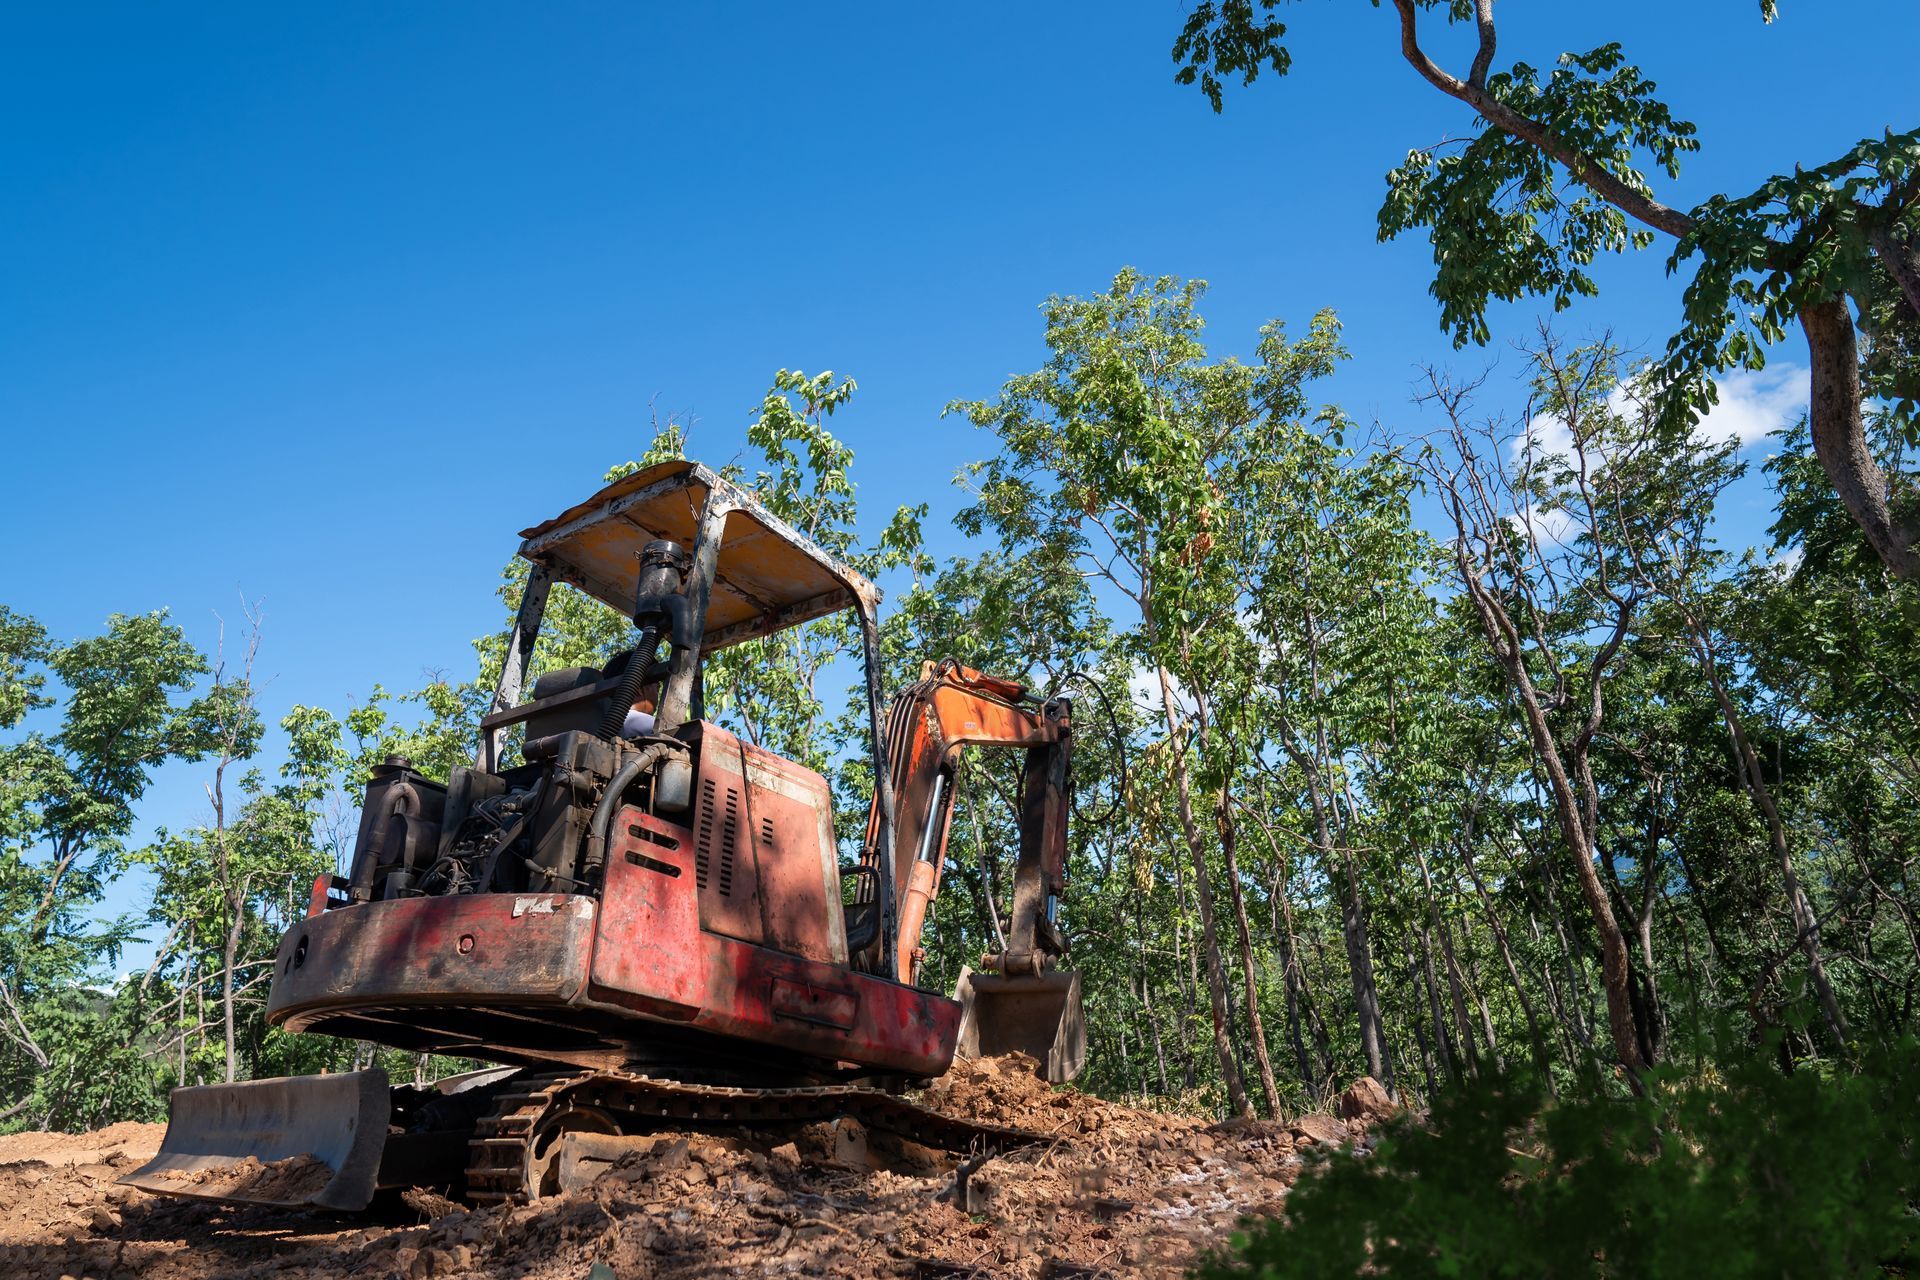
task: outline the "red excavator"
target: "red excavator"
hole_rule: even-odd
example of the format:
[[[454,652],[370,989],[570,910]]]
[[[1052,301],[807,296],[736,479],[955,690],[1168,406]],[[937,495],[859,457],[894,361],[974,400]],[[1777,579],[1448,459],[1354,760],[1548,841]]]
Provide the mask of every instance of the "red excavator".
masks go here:
[[[1077,1075],[1086,1054],[1078,975],[1056,967],[1067,946],[1055,916],[1065,886],[1071,707],[949,661],[934,663],[882,713],[875,586],[738,487],[697,462],[667,462],[630,475],[521,536],[528,575],[474,763],[434,781],[397,756],[372,771],[348,874],[318,879],[307,914],[280,942],[267,1013],[273,1026],[500,1064],[429,1085],[392,1087],[381,1069],[175,1089],[162,1151],[124,1180],[155,1192],[285,1205],[363,1209],[383,1187],[450,1186],[477,1203],[535,1197],[552,1190],[569,1158],[664,1124],[772,1128],[849,1117],[933,1147],[960,1151],[1023,1137],[917,1107],[903,1091],[947,1071],[954,1056],[1028,1052],[1053,1082]],[[851,610],[862,642],[875,790],[859,861],[841,863],[827,780],[705,719],[704,661],[719,649]],[[938,894],[961,752],[968,747],[1022,748],[1018,854],[1004,948],[962,974],[954,999],[918,988],[922,931]],[[545,671],[521,700],[551,584],[564,581],[633,620],[634,644],[601,667]]]

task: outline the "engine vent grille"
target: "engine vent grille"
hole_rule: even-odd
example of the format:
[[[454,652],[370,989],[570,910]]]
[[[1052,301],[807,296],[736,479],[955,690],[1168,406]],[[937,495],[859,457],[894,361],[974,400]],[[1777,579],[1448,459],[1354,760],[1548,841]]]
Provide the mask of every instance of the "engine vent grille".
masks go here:
[[[709,776],[701,781],[698,827],[697,831],[696,878],[697,888],[704,891],[708,882],[715,818],[715,783]]]
[[[724,798],[714,780],[710,777],[701,781],[697,834],[696,883],[699,890],[706,889],[711,876],[717,876],[717,889],[722,896],[731,896],[734,874],[739,827],[740,791],[732,785],[724,787]]]
[[[719,851],[719,867],[718,880],[720,893],[724,896],[731,896],[739,822],[738,813],[740,794],[736,788],[727,787]]]

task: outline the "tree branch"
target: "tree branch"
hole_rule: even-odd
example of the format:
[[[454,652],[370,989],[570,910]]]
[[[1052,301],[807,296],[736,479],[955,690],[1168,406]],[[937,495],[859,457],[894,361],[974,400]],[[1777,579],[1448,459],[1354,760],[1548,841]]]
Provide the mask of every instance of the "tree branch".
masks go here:
[[[1810,351],[1810,430],[1815,454],[1842,502],[1887,568],[1908,581],[1920,581],[1920,532],[1896,519],[1889,506],[1889,480],[1873,456],[1865,436],[1854,324],[1845,300],[1835,299],[1805,305],[1798,314]]]
[[[1883,223],[1871,226],[1868,232],[1869,241],[1878,257],[1897,283],[1908,303],[1916,313],[1920,313],[1920,252],[1913,244],[1899,240],[1888,226]]]
[[[1442,69],[1418,46],[1415,0],[1393,0],[1400,17],[1402,54],[1420,75],[1444,93],[1471,106],[1494,127],[1535,146],[1563,165],[1577,181],[1623,212],[1648,226],[1680,238],[1691,232],[1695,219],[1627,183],[1591,156],[1554,135],[1546,126],[1521,114],[1490,95],[1482,84],[1461,80]],[[1491,0],[1476,0],[1482,43],[1474,64],[1477,70],[1492,57]]]
[[[0,979],[0,1002],[3,1002],[15,1030],[7,1029],[7,1037],[13,1040],[44,1070],[50,1065],[50,1058],[34,1039],[25,1024],[20,1011],[13,997],[9,983]]]
[[[1475,17],[1479,40],[1479,46],[1472,64],[1467,81],[1468,87],[1484,91],[1487,75],[1494,57],[1497,43],[1493,14],[1494,0],[1476,0]]]

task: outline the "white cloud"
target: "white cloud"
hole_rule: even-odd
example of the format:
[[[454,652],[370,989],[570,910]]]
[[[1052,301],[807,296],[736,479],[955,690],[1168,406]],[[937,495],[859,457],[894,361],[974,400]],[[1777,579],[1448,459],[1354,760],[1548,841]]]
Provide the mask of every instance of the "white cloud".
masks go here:
[[[1134,667],[1129,676],[1129,691],[1132,702],[1140,712],[1157,716],[1164,714],[1158,669],[1147,667]],[[1190,716],[1197,710],[1197,704],[1179,680],[1169,673],[1168,684],[1172,695],[1173,709],[1177,715]]]
[[[1737,371],[1718,380],[1718,401],[1695,427],[1695,439],[1706,445],[1733,440],[1743,449],[1785,427],[1805,409],[1809,396],[1809,376],[1806,367],[1778,363],[1760,371]],[[1517,460],[1530,443],[1537,457],[1572,457],[1573,443],[1570,427],[1560,418],[1544,413],[1536,414],[1510,447]],[[1623,415],[1633,410],[1627,389],[1621,386],[1608,395],[1608,408]]]
[[[1517,518],[1534,545],[1551,544],[1563,547],[1571,547],[1575,523],[1572,515],[1563,508],[1548,509],[1537,503],[1528,503]]]
[[[1738,371],[1719,380],[1719,401],[1696,427],[1696,435],[1704,441],[1719,442],[1732,439],[1744,448],[1785,427],[1806,408],[1809,397],[1809,373],[1805,367],[1780,363],[1759,371]]]
[[[1511,451],[1516,460],[1530,448],[1537,459],[1552,457],[1571,457],[1573,450],[1572,430],[1564,420],[1547,413],[1539,413],[1530,418],[1524,431],[1515,437],[1511,444]]]

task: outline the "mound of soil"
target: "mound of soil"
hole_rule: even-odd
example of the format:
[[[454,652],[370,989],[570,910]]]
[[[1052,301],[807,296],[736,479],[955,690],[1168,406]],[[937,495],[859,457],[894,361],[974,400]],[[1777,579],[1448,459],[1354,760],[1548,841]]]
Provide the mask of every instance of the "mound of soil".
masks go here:
[[[1220,1123],[1131,1108],[1039,1082],[1028,1059],[961,1063],[921,1099],[938,1110],[1042,1133],[1046,1143],[965,1163],[848,1121],[781,1132],[660,1132],[613,1152],[602,1144],[557,1162],[570,1190],[526,1205],[472,1210],[429,1192],[415,1192],[358,1217],[228,1206],[144,1194],[112,1182],[157,1148],[161,1126],[120,1126],[97,1134],[0,1137],[0,1275],[80,1280],[333,1280],[337,1277],[401,1280],[454,1276],[510,1280],[586,1280],[599,1262],[618,1280],[772,1274],[849,1277],[994,1276],[1179,1275],[1246,1215],[1274,1212],[1301,1169],[1296,1147],[1364,1128],[1364,1121],[1313,1117],[1321,1134],[1308,1137],[1308,1121]]]
[[[299,1156],[266,1163],[250,1156],[233,1164],[198,1171],[168,1170],[157,1175],[166,1182],[179,1184],[183,1193],[216,1197],[241,1196],[255,1200],[301,1203],[320,1193],[332,1178],[332,1170],[324,1163],[310,1156]]]

